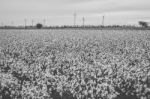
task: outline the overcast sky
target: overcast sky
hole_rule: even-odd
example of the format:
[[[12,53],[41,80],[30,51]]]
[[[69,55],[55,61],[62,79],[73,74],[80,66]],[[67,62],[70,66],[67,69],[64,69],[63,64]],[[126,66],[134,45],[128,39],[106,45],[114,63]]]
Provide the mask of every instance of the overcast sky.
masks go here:
[[[73,25],[73,15],[76,11],[77,17],[77,23],[78,25],[82,25],[82,18],[85,17],[85,24],[90,25],[88,24],[95,25],[100,25],[102,22],[102,17],[104,14],[105,18],[105,24],[109,25],[114,24],[135,24],[139,21],[141,20],[148,21],[150,22],[150,0],[0,0],[0,19],[1,25],[12,25],[24,25],[24,20],[27,19],[27,24],[30,25],[32,24],[31,20],[34,20],[34,24],[38,22],[39,22],[43,23],[45,18],[46,21],[45,25]]]

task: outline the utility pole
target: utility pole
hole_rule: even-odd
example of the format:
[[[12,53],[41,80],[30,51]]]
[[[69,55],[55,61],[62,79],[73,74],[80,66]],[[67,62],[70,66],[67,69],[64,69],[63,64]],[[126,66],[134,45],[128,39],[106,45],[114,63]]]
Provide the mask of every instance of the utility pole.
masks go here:
[[[5,26],[4,25],[2,21],[1,23],[1,27]]]
[[[13,20],[12,22],[11,20],[11,26],[15,25],[14,24]]]
[[[76,25],[76,16],[77,16],[75,12],[74,14],[74,28]]]
[[[24,20],[25,24],[25,28],[26,30],[27,19]]]
[[[32,28],[34,24],[34,20],[32,18]]]
[[[45,26],[46,20],[44,18],[43,22],[43,26]]]
[[[85,25],[85,18],[83,16],[83,28]]]
[[[102,26],[104,26],[104,22],[105,16],[103,16],[102,21]]]

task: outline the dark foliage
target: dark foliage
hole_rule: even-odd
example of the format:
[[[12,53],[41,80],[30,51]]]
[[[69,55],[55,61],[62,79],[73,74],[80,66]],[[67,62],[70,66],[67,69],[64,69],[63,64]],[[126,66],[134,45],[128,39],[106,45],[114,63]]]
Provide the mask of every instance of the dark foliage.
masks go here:
[[[40,23],[38,23],[36,26],[37,29],[40,29],[44,26]]]
[[[148,27],[148,23],[147,22],[139,21],[139,25],[141,25],[143,27]]]

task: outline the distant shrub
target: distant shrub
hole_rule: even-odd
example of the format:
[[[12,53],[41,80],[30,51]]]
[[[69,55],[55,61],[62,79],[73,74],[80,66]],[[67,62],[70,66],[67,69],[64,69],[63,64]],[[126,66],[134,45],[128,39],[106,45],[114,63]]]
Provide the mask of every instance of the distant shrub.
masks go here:
[[[139,21],[139,25],[141,25],[143,27],[148,27],[148,23],[147,22]]]
[[[37,29],[40,29],[44,26],[40,23],[38,23],[36,26]]]

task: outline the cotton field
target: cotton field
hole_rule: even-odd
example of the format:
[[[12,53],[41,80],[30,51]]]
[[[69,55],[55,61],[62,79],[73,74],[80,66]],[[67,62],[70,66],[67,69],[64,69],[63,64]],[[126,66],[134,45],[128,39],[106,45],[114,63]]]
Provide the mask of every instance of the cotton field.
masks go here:
[[[0,30],[0,99],[150,99],[150,30],[18,30],[13,30]]]

